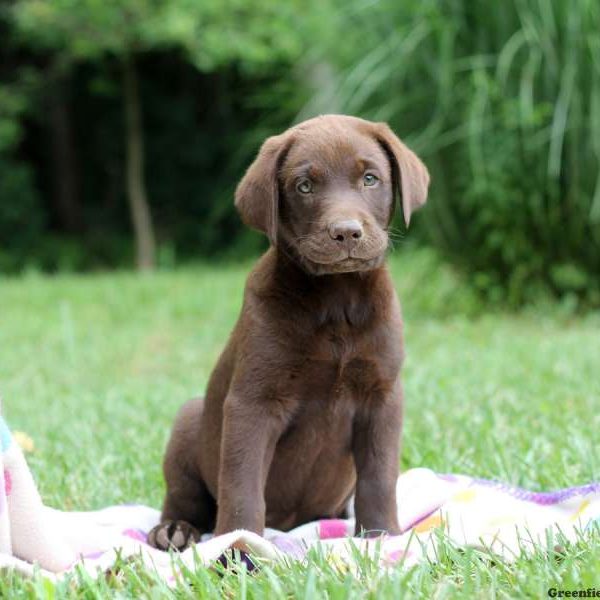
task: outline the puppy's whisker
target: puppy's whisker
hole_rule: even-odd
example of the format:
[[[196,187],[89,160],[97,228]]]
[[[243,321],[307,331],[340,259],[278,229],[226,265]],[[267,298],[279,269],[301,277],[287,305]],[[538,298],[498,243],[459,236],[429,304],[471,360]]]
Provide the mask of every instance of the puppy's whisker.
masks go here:
[[[321,235],[320,232],[314,232],[316,233],[311,233],[299,236],[295,238],[295,242],[299,242],[317,238],[317,237]]]
[[[401,237],[406,237],[406,232],[394,227],[389,227],[387,231],[389,235],[395,235]]]

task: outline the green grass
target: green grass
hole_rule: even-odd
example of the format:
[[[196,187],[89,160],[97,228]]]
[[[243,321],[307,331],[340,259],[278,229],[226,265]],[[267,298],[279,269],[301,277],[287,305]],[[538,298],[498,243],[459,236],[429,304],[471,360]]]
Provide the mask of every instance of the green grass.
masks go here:
[[[140,502],[158,506],[164,493],[159,463],[176,408],[190,396],[202,393],[212,366],[236,318],[248,264],[196,268],[142,277],[127,273],[88,276],[28,277],[0,281],[0,386],[6,415],[14,429],[26,431],[35,441],[36,451],[28,457],[46,503],[68,509],[92,509],[121,502]],[[499,479],[538,490],[578,484],[600,479],[600,376],[600,314],[574,318],[549,305],[517,314],[488,313],[453,273],[441,267],[430,253],[409,251],[394,255],[392,267],[404,309],[408,358],[405,367],[406,412],[402,468],[425,466],[444,472],[458,472]],[[401,593],[424,598],[545,597],[547,588],[600,587],[600,536],[596,535],[571,546],[560,560],[543,551],[510,564],[488,560],[477,552],[459,552],[444,544],[440,563],[382,573],[366,560],[358,577],[336,570],[317,555],[306,565],[267,567],[255,577],[240,571],[223,576],[201,569],[190,576],[193,586],[180,588],[173,597],[200,596],[307,598],[396,597]],[[169,592],[149,575],[127,566],[120,577],[96,583],[76,578],[55,588],[4,574],[0,580],[0,597],[68,597],[96,598],[114,594],[120,598],[161,597]]]

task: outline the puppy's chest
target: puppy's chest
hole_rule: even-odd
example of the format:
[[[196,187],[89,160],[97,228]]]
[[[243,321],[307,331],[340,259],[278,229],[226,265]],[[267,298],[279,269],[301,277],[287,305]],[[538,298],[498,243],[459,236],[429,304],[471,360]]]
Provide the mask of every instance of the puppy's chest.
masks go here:
[[[340,400],[362,400],[385,391],[394,377],[394,368],[389,367],[389,356],[386,348],[377,348],[375,341],[369,336],[361,336],[343,335],[336,331],[330,331],[322,334],[317,334],[305,342],[302,349],[289,373],[289,392],[303,403],[317,398],[330,406]]]

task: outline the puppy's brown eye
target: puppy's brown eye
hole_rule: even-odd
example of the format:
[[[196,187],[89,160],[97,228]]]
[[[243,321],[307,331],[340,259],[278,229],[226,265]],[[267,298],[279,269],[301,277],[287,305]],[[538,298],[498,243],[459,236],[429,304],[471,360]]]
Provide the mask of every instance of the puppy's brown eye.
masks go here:
[[[303,194],[308,194],[312,193],[313,189],[312,183],[309,180],[305,179],[299,182],[296,187],[297,191]]]
[[[370,173],[366,173],[363,177],[363,182],[365,186],[374,186],[379,180],[375,175]]]

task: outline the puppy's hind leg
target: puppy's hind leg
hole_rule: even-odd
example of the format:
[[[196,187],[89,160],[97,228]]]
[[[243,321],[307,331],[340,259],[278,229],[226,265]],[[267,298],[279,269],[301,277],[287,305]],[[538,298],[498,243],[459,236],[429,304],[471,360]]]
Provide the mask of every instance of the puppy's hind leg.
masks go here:
[[[163,467],[167,488],[160,524],[149,533],[148,542],[151,546],[163,550],[173,549],[180,551],[199,541],[201,533],[212,531],[215,525],[216,515],[216,502],[209,492],[199,472],[197,465],[199,429],[203,406],[203,398],[188,401],[178,413],[165,456]]]

